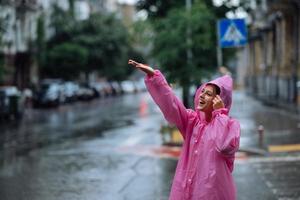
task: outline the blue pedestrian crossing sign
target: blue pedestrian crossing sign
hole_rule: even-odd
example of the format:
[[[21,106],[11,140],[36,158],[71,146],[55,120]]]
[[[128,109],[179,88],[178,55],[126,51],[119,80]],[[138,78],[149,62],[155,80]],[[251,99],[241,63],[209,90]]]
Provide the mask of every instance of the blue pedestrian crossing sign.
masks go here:
[[[244,46],[247,42],[247,30],[244,19],[222,19],[218,21],[218,30],[219,46],[223,48],[226,47],[235,47]]]

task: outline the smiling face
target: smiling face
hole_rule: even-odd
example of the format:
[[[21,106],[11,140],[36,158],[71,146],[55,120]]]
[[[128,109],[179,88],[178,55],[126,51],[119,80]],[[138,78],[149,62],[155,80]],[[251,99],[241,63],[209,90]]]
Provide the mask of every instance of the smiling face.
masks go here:
[[[215,86],[211,84],[207,84],[202,90],[200,94],[199,103],[197,109],[206,113],[207,112],[212,112],[213,110],[213,100],[215,97],[217,93],[217,91],[216,86]]]

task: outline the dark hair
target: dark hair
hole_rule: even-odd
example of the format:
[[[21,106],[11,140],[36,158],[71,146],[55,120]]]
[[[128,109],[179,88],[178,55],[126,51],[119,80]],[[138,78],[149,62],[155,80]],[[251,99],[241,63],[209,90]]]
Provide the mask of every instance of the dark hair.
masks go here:
[[[214,86],[215,90],[216,88],[216,94],[219,95],[220,95],[221,91],[219,87],[220,86],[216,86],[218,85],[212,83],[208,83],[207,85],[211,85]]]

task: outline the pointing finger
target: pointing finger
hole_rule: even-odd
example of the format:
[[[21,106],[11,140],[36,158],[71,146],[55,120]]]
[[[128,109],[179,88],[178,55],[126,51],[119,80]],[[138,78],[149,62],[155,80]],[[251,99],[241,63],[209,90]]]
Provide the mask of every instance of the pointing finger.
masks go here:
[[[137,64],[137,62],[133,60],[129,60],[128,63],[129,64],[135,65],[135,66],[139,64],[138,62]]]

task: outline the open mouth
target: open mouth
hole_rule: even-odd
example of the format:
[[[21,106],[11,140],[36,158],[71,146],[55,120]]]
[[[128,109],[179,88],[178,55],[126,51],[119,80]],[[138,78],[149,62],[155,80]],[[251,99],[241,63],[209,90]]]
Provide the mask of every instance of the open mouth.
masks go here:
[[[200,101],[199,103],[200,105],[204,105],[206,103],[204,101]]]

